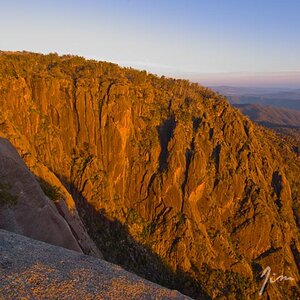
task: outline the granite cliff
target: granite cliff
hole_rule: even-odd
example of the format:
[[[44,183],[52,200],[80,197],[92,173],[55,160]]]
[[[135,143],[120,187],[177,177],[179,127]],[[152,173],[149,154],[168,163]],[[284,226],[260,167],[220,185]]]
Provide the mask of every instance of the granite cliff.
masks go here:
[[[267,265],[277,274],[285,274],[296,279],[292,282],[284,282],[268,286],[263,297],[274,299],[294,299],[298,294],[300,245],[299,240],[300,211],[299,180],[300,162],[290,146],[271,131],[256,125],[229,104],[226,99],[208,89],[186,81],[160,77],[131,69],[123,69],[114,64],[87,60],[80,57],[1,52],[0,57],[0,134],[14,145],[31,171],[52,196],[57,190],[63,196],[60,200],[54,199],[58,210],[72,228],[72,216],[66,217],[70,211],[77,210],[87,230],[106,260],[116,263],[141,276],[196,298],[256,298],[262,281],[259,274]]]

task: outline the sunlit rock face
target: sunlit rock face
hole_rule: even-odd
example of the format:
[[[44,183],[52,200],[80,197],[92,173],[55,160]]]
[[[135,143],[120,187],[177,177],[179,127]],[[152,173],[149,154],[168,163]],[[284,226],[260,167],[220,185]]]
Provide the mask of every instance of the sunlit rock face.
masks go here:
[[[54,184],[64,191],[67,210],[76,207],[89,233],[106,259],[119,264],[149,279],[182,291],[196,298],[243,295],[255,295],[260,285],[259,273],[268,265],[277,273],[285,272],[297,279],[294,282],[271,285],[264,294],[280,299],[296,293],[295,283],[299,278],[299,223],[300,219],[299,188],[299,159],[290,149],[290,145],[266,129],[256,126],[220,96],[207,89],[186,81],[163,78],[130,69],[122,69],[113,64],[85,60],[78,57],[21,53],[10,54],[2,53],[0,57],[0,131],[17,149],[33,173],[53,185],[54,179],[59,181]],[[47,176],[43,175],[42,168],[47,169]]]

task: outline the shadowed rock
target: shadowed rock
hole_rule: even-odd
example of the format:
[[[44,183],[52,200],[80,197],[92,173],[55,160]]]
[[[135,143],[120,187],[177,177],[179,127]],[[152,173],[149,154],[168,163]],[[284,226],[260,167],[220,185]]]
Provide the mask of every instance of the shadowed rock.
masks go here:
[[[19,155],[12,145],[6,139],[0,138],[0,228],[15,232],[32,238],[70,249],[91,254],[97,257],[103,256],[90,239],[79,217],[75,208],[71,211],[68,207],[60,192],[49,184],[43,183],[44,192],[41,187],[41,183],[36,178],[28,169]]]
[[[1,202],[0,211],[0,228],[15,232],[21,234],[40,240],[81,252],[81,249],[66,222],[57,211],[53,203],[46,197],[34,176],[28,169],[12,145],[6,139],[0,139],[0,180],[2,193],[0,195]],[[4,190],[6,193],[4,196]]]

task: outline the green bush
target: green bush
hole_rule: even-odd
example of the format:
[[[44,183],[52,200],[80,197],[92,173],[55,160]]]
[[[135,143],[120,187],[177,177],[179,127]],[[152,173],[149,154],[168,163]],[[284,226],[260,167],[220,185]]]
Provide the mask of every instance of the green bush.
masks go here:
[[[47,197],[53,201],[56,201],[63,197],[58,187],[54,186],[53,186],[47,182],[42,179],[39,179],[39,182],[42,189],[44,193]]]
[[[143,229],[141,235],[141,237],[145,239],[149,237],[155,230],[155,226],[156,227],[154,222],[151,222],[147,224]]]

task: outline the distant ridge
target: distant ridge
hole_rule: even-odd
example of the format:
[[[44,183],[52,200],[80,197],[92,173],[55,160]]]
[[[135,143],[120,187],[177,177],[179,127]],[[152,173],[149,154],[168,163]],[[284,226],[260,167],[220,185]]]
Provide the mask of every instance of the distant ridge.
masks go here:
[[[212,89],[216,92],[227,97],[230,102],[234,104],[257,104],[275,106],[275,107],[291,109],[296,110],[300,110],[300,89],[282,88],[269,88],[243,87],[221,86],[213,86]]]
[[[268,105],[252,104],[235,104],[234,106],[240,109],[242,113],[248,116],[252,120],[263,125],[268,125],[268,127],[299,127],[300,129],[300,111],[282,108],[279,108]]]

